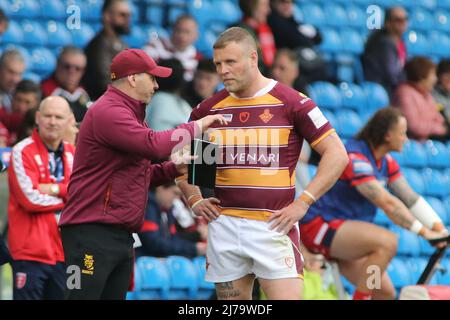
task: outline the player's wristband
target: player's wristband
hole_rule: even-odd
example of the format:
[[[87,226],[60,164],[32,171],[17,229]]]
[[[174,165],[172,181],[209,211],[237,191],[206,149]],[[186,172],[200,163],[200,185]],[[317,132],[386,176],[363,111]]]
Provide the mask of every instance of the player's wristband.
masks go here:
[[[415,220],[411,226],[409,230],[412,232],[417,234],[423,236],[425,231],[423,224],[417,220]]]
[[[201,194],[192,194],[188,199],[188,203],[190,208],[194,208],[195,206],[203,200],[203,198]]]
[[[312,194],[305,190],[300,196],[299,200],[304,202],[305,203],[309,206],[313,205],[316,201],[315,197]]]

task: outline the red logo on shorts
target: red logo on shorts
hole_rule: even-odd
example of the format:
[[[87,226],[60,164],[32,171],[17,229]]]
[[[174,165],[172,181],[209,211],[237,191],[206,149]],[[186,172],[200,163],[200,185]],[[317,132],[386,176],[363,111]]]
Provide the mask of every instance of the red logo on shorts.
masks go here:
[[[249,112],[241,112],[239,115],[239,120],[243,123],[247,122],[249,120],[250,114]]]
[[[294,258],[290,257],[286,257],[285,260],[285,262],[289,269],[291,269],[293,267],[294,263]]]
[[[20,272],[16,273],[16,287],[17,289],[21,289],[24,288],[25,285],[27,280],[27,274],[25,273]]]

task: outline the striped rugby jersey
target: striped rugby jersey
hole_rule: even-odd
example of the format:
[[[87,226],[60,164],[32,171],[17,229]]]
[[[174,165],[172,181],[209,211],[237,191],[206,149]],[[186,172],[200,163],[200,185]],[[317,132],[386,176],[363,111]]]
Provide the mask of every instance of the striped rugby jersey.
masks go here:
[[[218,144],[219,148],[215,193],[220,202],[221,214],[259,220],[267,220],[271,213],[288,205],[294,200],[295,190],[295,170],[304,138],[313,147],[335,131],[313,101],[303,94],[283,84],[273,81],[251,98],[237,98],[224,89],[202,102],[191,112],[191,120],[197,120],[211,114],[222,114],[228,122],[227,127],[216,123],[209,129],[207,139]]]

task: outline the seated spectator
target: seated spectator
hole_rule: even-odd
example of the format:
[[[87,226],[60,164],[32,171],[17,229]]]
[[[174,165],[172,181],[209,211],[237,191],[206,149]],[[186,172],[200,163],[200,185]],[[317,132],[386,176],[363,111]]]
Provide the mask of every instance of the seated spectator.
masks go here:
[[[215,65],[212,59],[204,59],[200,60],[196,71],[195,71],[193,80],[188,83],[185,87],[182,95],[185,100],[189,103],[192,108],[195,108],[200,102],[214,94],[220,82],[220,79],[216,71]]]
[[[10,113],[3,109],[0,109],[0,120],[7,128],[10,134],[9,144],[12,145],[17,141],[17,138],[20,133],[25,114],[30,110],[38,108],[41,98],[41,91],[38,84],[30,80],[22,80],[17,86],[12,99],[12,109]]]
[[[81,122],[87,110],[87,106],[90,101],[90,99],[85,89],[79,84],[84,73],[86,66],[86,57],[82,50],[76,47],[70,46],[66,46],[62,51],[58,58],[56,69],[52,75],[41,83],[42,92],[44,97],[51,96],[60,96],[66,99],[74,113],[76,122]]]
[[[17,141],[20,141],[30,136],[36,126],[35,121],[36,113],[37,109],[31,109],[27,111],[23,117],[19,131],[17,139]]]
[[[9,20],[2,9],[0,9],[0,36],[5,33],[7,29],[9,24]]]
[[[278,49],[283,48],[295,49],[303,47],[311,47],[318,45],[322,42],[322,37],[318,29],[311,25],[298,23],[294,17],[293,4],[293,0],[271,0],[271,6],[272,10],[267,20],[275,39],[276,46]]]
[[[437,72],[438,82],[433,91],[432,94],[439,107],[439,110],[446,120],[447,128],[447,132],[450,133],[450,58],[445,60],[441,60],[437,68]]]
[[[3,148],[9,146],[9,132],[7,128],[0,122],[0,148]]]
[[[180,192],[177,186],[173,183],[170,183],[157,187],[154,193],[150,191],[145,220],[139,236],[142,246],[136,249],[136,256],[143,256],[166,257],[172,255],[177,255],[192,258],[196,256],[205,255],[206,251],[206,243],[201,241],[197,242],[193,242],[183,239],[177,234],[175,217],[173,215],[173,208],[174,202],[177,198]]]
[[[0,58],[0,109],[5,109],[6,112],[11,112],[12,96],[18,84],[22,79],[23,72],[24,72],[26,67],[24,59],[18,50],[8,50],[3,53]]]
[[[173,69],[172,70],[172,75],[168,78],[158,78],[159,90],[153,97],[148,107],[146,118],[149,127],[157,131],[171,129],[185,122],[189,119],[192,108],[181,96],[181,91],[184,85],[183,72],[183,66],[177,59],[161,60],[159,65]]]
[[[251,33],[256,40],[259,46],[258,51],[259,65],[260,69],[264,74],[272,65],[275,57],[276,49],[274,37],[271,29],[267,22],[267,18],[271,11],[270,7],[269,0],[239,0],[239,6],[243,14],[243,20],[236,26],[244,28]]]
[[[299,60],[297,54],[293,51],[289,49],[279,49],[275,57],[274,63],[271,69],[271,74],[272,78],[295,89],[300,92],[306,93],[306,84],[304,80],[300,79]]]
[[[198,63],[201,58],[201,54],[197,50],[194,45],[198,37],[198,26],[195,18],[190,15],[185,14],[178,17],[174,24],[173,31],[170,39],[162,38],[152,38],[148,44],[143,49],[157,62],[162,59],[170,59],[174,58],[180,60],[184,69],[184,79],[191,82]]]
[[[408,136],[413,139],[422,140],[430,138],[443,138],[447,135],[447,130],[443,116],[439,113],[438,106],[431,93],[437,80],[436,73],[436,66],[430,59],[423,57],[415,57],[408,61],[405,67],[407,78],[407,82],[400,84],[396,90],[394,100],[394,105],[400,108],[408,123]]]
[[[405,76],[403,68],[405,64],[407,55],[406,46],[402,38],[408,27],[408,19],[406,11],[401,7],[393,7],[386,10],[384,26],[382,29],[374,31],[367,40],[362,58],[365,80],[381,84],[386,90],[391,98],[397,85],[405,79]]]

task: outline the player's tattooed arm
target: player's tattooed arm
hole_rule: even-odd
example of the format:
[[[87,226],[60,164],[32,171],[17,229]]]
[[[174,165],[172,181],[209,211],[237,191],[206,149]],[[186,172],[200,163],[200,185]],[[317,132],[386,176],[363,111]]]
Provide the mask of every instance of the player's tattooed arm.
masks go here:
[[[403,202],[395,196],[391,194],[376,180],[372,180],[356,186],[356,189],[368,200],[383,210],[394,223],[404,228],[409,229],[415,220]]]
[[[391,183],[388,184],[389,189],[409,208],[410,208],[416,203],[420,196],[413,190],[412,189],[406,180],[403,176],[401,176]]]

